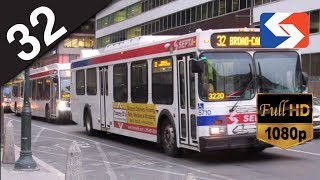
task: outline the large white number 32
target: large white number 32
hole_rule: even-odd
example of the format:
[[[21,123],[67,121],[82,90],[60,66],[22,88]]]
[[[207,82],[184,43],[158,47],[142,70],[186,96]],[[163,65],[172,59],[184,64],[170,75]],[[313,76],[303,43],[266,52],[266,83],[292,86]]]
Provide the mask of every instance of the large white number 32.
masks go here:
[[[32,12],[30,16],[30,20],[31,24],[34,28],[36,26],[40,23],[39,22],[37,18],[40,14],[44,14],[47,18],[47,24],[44,33],[44,40],[46,45],[48,46],[58,39],[60,37],[67,32],[66,28],[64,26],[59,29],[59,30],[52,34],[51,35],[55,20],[54,12],[53,14],[52,10],[47,7],[41,6],[43,7],[39,7]],[[7,33],[7,39],[9,43],[11,43],[15,40],[14,35],[17,32],[21,32],[23,36],[22,37],[20,41],[19,41],[21,45],[23,45],[27,43],[31,44],[33,49],[30,53],[27,53],[23,51],[22,51],[17,55],[23,60],[30,60],[37,56],[40,51],[40,43],[37,38],[33,37],[34,36],[29,36],[29,30],[25,25],[21,24],[16,24],[9,29]]]

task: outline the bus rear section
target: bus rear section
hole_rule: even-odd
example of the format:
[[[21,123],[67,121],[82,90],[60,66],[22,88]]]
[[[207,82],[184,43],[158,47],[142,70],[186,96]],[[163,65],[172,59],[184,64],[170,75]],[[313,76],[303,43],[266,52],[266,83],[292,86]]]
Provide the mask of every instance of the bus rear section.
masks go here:
[[[152,42],[134,45],[127,42],[115,44],[112,50],[106,49],[105,53],[92,56],[73,61],[71,67],[72,74],[71,93],[71,105],[73,121],[86,127],[87,134],[94,135],[96,131],[104,131],[154,142],[160,143],[167,154],[174,156],[178,155],[183,148],[198,151],[209,151],[233,149],[248,149],[256,151],[261,151],[270,146],[256,139],[256,94],[260,92],[269,93],[301,93],[305,88],[305,82],[301,70],[300,54],[295,51],[286,49],[275,51],[261,48],[259,44],[259,31],[255,29],[246,32],[235,29],[227,29],[225,30],[217,30],[199,31],[187,35],[171,37],[162,37],[157,41],[156,37],[148,37]],[[241,47],[230,47],[226,44],[229,32],[237,39],[232,45]]]

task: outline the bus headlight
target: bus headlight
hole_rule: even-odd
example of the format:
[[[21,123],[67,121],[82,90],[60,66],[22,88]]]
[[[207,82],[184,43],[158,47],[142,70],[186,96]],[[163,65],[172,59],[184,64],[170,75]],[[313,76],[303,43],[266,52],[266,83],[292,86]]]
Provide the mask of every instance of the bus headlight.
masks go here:
[[[226,126],[212,126],[214,127],[210,127],[209,130],[210,135],[216,135],[214,136],[219,135],[224,135],[227,133],[227,129]]]
[[[57,107],[59,108],[57,109],[62,111],[66,110],[67,106],[67,102],[63,101],[61,101],[59,102]]]

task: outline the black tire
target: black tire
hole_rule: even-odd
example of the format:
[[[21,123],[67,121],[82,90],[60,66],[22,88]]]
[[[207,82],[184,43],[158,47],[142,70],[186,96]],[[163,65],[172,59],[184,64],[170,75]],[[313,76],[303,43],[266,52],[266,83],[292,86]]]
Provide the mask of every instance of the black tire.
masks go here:
[[[163,149],[166,154],[173,157],[177,157],[181,155],[182,153],[182,149],[178,148],[177,145],[176,140],[176,136],[175,129],[173,125],[170,121],[167,120],[162,124],[161,129],[161,135],[160,133],[161,139],[161,145]]]
[[[86,111],[85,115],[84,116],[84,121],[86,129],[86,131],[87,135],[91,136],[95,136],[96,135],[96,131],[92,128],[92,117],[90,112]]]
[[[248,152],[256,153],[260,153],[264,151],[266,148],[267,147],[254,147],[256,148],[252,148],[248,149]]]

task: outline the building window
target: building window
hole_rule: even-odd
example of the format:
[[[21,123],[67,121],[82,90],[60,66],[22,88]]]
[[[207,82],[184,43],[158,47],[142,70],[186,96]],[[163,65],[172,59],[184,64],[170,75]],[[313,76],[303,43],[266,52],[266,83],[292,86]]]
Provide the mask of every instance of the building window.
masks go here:
[[[226,13],[228,13],[232,12],[232,5],[233,5],[231,0],[229,0],[226,4]]]
[[[173,76],[172,63],[172,59],[171,57],[168,57],[164,58],[154,59],[152,63],[152,97],[153,103],[158,104],[172,104],[173,102]]]
[[[219,0],[215,0],[214,3],[214,10],[213,15],[214,17],[219,15]]]
[[[186,11],[186,18],[185,16],[186,20],[186,24],[189,24],[190,23],[191,15],[191,9],[184,10]]]
[[[201,5],[200,5],[196,7],[196,21],[201,21],[202,19],[202,12]]]
[[[314,11],[310,12],[310,33],[315,33],[320,32],[319,30],[320,26],[320,10],[316,10],[318,11]]]
[[[127,39],[128,39],[130,39],[136,37],[141,36],[141,28],[140,26],[136,26],[136,27],[131,28],[127,30]],[[125,40],[126,39],[125,37],[121,37],[123,39],[121,40]]]
[[[114,65],[113,72],[113,87],[114,101],[117,102],[127,102],[128,96],[128,89],[127,84],[128,80],[127,73],[127,63],[123,64]]]
[[[247,0],[247,7],[251,7],[251,0]],[[254,3],[254,2],[253,1],[253,3]]]
[[[84,95],[85,93],[85,75],[84,70],[80,70],[76,71],[76,94],[79,95]]]
[[[135,62],[131,64],[131,98],[133,103],[147,103],[148,101],[148,65],[147,61],[138,61],[140,62]]]
[[[190,17],[191,15],[190,20],[191,18],[190,22],[192,23],[196,21],[196,15],[197,15],[196,11],[196,7],[194,7],[190,9]]]
[[[94,37],[70,37],[64,40],[64,47],[69,48],[93,48],[94,46]]]
[[[96,95],[97,93],[97,79],[96,68],[92,68],[87,70],[87,75],[86,73],[87,77],[86,79],[87,81],[87,95]]]
[[[126,11],[127,10],[123,9],[119,11],[117,11],[114,15],[114,22],[120,22],[125,20],[126,18]]]
[[[263,0],[255,0],[255,4],[253,5],[257,6],[263,4]]]
[[[210,4],[211,3],[212,6],[212,3],[210,1],[210,3],[203,4],[202,7],[202,11],[201,9],[202,13],[201,11],[202,15],[202,20],[205,19],[209,18],[208,17],[208,4]]]
[[[220,0],[220,6],[219,11],[219,15],[225,14],[226,8],[226,4],[225,6],[226,0]]]
[[[310,62],[312,66],[311,67],[311,76],[320,76],[320,70],[319,72],[320,66],[320,53],[314,53],[316,54],[311,54],[311,62]]]
[[[76,60],[78,56],[79,55],[74,54],[70,54],[69,57],[69,62],[73,61],[71,60]]]
[[[138,15],[141,14],[142,11],[141,6],[141,2],[134,4],[128,7],[127,10],[127,18],[130,18]]]
[[[232,4],[233,8],[232,6],[233,11],[235,11],[239,10],[239,8],[240,0],[233,0],[233,6]]]
[[[246,6],[247,4],[246,0],[240,0],[240,9],[244,9],[248,6]]]

